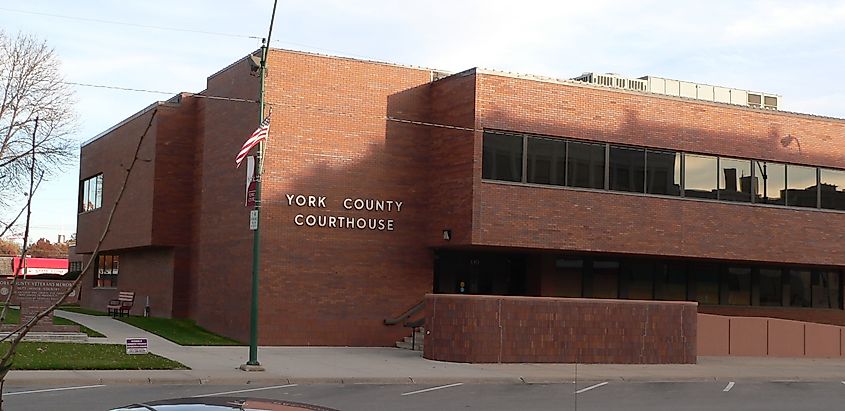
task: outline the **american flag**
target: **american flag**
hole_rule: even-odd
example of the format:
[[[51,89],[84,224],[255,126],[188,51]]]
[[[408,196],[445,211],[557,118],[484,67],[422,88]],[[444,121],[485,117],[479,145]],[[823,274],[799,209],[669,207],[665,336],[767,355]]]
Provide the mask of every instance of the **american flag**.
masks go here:
[[[269,114],[260,124],[259,126],[245,142],[236,157],[236,164],[238,168],[243,160],[247,155],[251,148],[258,144],[262,141],[266,139],[269,132],[270,120]]]

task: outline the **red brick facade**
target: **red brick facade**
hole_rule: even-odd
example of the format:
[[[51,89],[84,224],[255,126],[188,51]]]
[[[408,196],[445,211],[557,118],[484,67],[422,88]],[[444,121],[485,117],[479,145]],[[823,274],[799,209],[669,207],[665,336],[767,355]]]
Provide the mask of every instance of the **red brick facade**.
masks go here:
[[[845,267],[845,256],[837,249],[845,236],[845,213],[640,195],[481,180],[483,128],[845,169],[845,121],[527,78],[471,70],[435,80],[441,74],[431,70],[279,50],[270,51],[265,100],[273,112],[262,186],[259,343],[278,345],[389,345],[407,331],[382,324],[432,292],[435,251],[444,249],[598,253]],[[119,290],[136,290],[136,313],[140,313],[148,295],[153,316],[189,317],[210,330],[245,341],[248,337],[252,232],[248,229],[249,211],[244,205],[244,169],[234,168],[234,156],[257,122],[259,81],[243,59],[211,76],[203,95],[229,99],[183,96],[175,102],[158,104],[82,147],[80,180],[104,173],[103,208],[79,214],[77,253],[93,252],[134,150],[154,108],[157,113],[101,251],[122,256],[117,288],[96,290],[88,280],[82,293],[84,305],[99,309]],[[310,226],[321,220],[364,222],[365,229]],[[543,295],[542,276],[528,272],[529,289]],[[842,309],[819,314],[831,323],[845,323]],[[786,134],[800,138],[801,151],[779,143]],[[355,210],[356,200],[386,207],[380,211]],[[819,310],[804,310],[810,321]],[[443,230],[449,230],[452,238],[444,241]],[[372,218],[376,229],[365,227]]]
[[[560,298],[439,295],[426,295],[426,332],[423,357],[436,360],[475,363],[546,363],[550,362],[581,363],[696,364],[696,303],[684,302],[662,302]]]

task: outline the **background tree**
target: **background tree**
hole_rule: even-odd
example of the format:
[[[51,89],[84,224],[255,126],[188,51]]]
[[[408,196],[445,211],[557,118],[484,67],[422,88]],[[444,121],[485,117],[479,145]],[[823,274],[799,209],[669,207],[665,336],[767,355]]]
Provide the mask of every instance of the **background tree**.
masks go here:
[[[67,258],[68,254],[68,247],[66,243],[53,243],[43,238],[41,238],[27,248],[27,254],[39,258]]]
[[[20,255],[21,251],[19,245],[13,241],[10,240],[0,239],[0,256],[8,256],[10,257]]]
[[[0,209],[27,195],[26,186],[30,177],[29,162],[33,149],[32,138],[36,118],[40,118],[35,142],[36,166],[35,176],[42,175],[47,178],[73,161],[75,146],[69,137],[75,129],[74,94],[69,85],[65,83],[61,74],[59,60],[46,42],[29,35],[19,34],[13,37],[0,30]]]

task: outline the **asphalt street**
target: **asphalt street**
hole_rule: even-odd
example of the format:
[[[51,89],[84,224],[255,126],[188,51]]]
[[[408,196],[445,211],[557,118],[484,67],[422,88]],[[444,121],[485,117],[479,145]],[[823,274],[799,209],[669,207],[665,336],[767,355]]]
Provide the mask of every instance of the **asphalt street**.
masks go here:
[[[159,399],[215,395],[280,399],[314,404],[341,410],[566,410],[740,410],[837,410],[845,403],[845,381],[812,382],[771,381],[767,382],[719,381],[697,382],[647,382],[593,381],[576,384],[465,384],[457,382],[437,385],[411,384],[376,385],[372,384],[256,385],[98,385],[76,386],[5,386],[4,409],[26,411],[62,410],[73,411],[106,410],[115,407]]]

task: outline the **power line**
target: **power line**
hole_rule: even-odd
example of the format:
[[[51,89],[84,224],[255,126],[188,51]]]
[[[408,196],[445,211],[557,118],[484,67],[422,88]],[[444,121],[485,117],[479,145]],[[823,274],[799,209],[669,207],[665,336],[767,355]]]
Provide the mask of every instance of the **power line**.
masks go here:
[[[133,23],[91,18],[64,15],[6,8],[0,7],[0,10],[18,13],[51,17],[58,18],[107,24],[127,26],[168,31],[186,32],[191,33],[211,35],[236,38],[259,39],[261,37],[240,34],[209,31],[160,26],[139,24]]]
[[[216,100],[233,101],[238,102],[257,103],[257,100],[207,95],[196,93],[186,93],[156,90],[133,88],[117,86],[74,82],[64,81],[63,84],[106,89],[122,91],[141,92],[145,93],[169,95],[185,94],[192,97]]]

